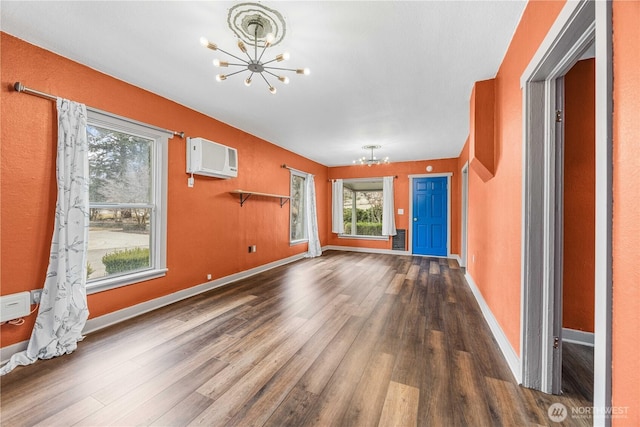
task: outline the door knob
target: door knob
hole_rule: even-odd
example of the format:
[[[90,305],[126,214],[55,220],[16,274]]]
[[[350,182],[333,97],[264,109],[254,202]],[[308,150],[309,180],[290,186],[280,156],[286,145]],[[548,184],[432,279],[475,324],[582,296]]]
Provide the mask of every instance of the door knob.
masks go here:
[[[419,219],[415,217],[413,219],[414,223],[415,222]]]

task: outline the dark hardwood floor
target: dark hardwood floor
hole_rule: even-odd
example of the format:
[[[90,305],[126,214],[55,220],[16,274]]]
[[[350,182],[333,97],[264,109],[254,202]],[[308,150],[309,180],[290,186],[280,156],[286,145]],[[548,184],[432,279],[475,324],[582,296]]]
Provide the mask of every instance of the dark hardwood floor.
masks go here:
[[[477,426],[591,425],[591,419],[569,417],[561,424],[551,422],[547,412],[552,403],[562,403],[569,409],[592,404],[569,389],[564,396],[552,396],[522,388],[516,383],[455,260],[328,251],[320,258],[299,261],[149,313],[87,336],[73,354],[20,368],[1,378],[1,426],[61,425],[98,426],[162,425],[301,426]]]
[[[564,342],[562,352],[562,390],[564,394],[580,397],[586,401],[592,403],[594,390],[593,388],[594,368],[594,348],[592,347],[569,342]]]

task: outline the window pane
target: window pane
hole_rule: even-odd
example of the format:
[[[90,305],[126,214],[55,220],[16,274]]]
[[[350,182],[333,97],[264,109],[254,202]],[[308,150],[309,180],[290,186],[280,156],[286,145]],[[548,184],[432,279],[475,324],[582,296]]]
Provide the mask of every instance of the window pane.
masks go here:
[[[151,157],[153,140],[125,133],[89,125],[87,131],[89,146],[90,192],[90,202],[95,203],[147,203],[151,201]]]
[[[383,199],[382,180],[368,181],[356,180],[358,181],[345,181],[343,196],[343,200],[344,234],[354,236],[382,236],[382,210]]]
[[[113,275],[119,275],[130,272],[151,267],[150,260],[150,233],[151,209],[147,208],[141,209],[103,209],[91,208],[90,213],[90,222],[87,263],[88,267],[88,279],[95,279]]]
[[[357,213],[356,234],[358,235],[373,236],[382,236],[382,191],[367,191],[365,192],[356,192],[356,205]]]
[[[343,216],[344,230],[344,234],[353,234],[352,230],[353,208],[353,191],[345,187],[344,186],[343,193]]]
[[[291,174],[291,194],[290,207],[291,211],[290,226],[291,231],[290,240],[293,241],[305,239],[305,219],[304,208],[305,210],[304,201],[305,177]]]

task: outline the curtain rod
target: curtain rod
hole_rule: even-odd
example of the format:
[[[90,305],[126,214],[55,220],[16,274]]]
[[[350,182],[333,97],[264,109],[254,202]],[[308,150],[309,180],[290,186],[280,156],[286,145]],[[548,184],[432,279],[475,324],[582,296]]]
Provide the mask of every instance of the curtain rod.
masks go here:
[[[300,170],[287,166],[289,165],[283,164],[282,163],[281,168],[291,170],[289,171],[293,171],[304,174],[310,174],[308,173]]]
[[[344,180],[355,181],[359,180],[360,181],[366,181],[378,179],[382,179],[384,177],[367,177],[363,178],[339,178],[342,179],[344,182]],[[328,179],[328,182],[334,182],[338,179]],[[394,179],[398,179],[398,175],[394,175],[393,177]]]
[[[131,119],[124,117],[92,107],[86,106],[87,110],[122,120],[130,123],[147,127],[156,130],[169,133],[169,134],[183,138],[185,136],[184,132],[173,131]],[[53,95],[32,89],[25,86],[20,82],[15,82],[14,87],[15,91],[28,94],[55,101],[58,97]]]

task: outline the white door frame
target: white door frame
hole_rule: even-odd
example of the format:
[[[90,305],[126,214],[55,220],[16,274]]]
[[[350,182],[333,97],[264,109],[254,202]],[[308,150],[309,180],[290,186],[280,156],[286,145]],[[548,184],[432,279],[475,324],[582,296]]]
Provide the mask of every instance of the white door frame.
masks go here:
[[[460,267],[467,267],[468,237],[468,228],[469,184],[469,162],[467,161],[461,170],[461,236],[460,259]]]
[[[553,121],[555,110],[555,79],[565,74],[577,61],[585,50],[595,39],[596,53],[596,191],[595,316],[594,407],[601,409],[611,407],[611,312],[612,148],[612,83],[611,2],[568,1],[520,79],[523,92],[523,167],[522,242],[521,361],[523,385],[551,393],[552,375],[553,337],[551,331],[554,319],[554,252],[556,219],[554,215],[555,184],[555,139]],[[610,422],[603,411],[594,411],[594,426],[609,426]]]
[[[453,173],[450,172],[446,173],[418,174],[409,175],[409,220],[408,234],[409,244],[409,252],[413,255],[413,241],[412,237],[413,229],[413,188],[414,184],[413,180],[416,178],[428,178],[447,177],[447,257],[451,257],[451,244],[450,246],[451,238],[451,178]]]

